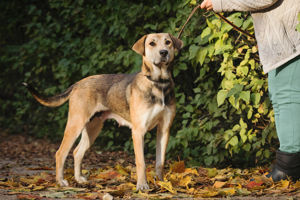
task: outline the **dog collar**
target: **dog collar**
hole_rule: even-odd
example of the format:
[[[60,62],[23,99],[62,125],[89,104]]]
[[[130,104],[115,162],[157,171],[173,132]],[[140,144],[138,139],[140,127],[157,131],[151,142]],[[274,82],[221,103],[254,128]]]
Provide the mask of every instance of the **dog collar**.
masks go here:
[[[161,83],[161,84],[165,83],[169,83],[170,81],[170,79],[165,79],[159,78],[159,80],[155,80],[150,77],[151,76],[145,76],[151,81],[157,83]]]

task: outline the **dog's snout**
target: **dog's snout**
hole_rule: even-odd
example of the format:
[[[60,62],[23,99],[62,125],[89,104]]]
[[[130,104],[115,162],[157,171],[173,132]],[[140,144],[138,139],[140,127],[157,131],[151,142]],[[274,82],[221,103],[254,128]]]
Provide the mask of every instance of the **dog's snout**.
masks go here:
[[[160,54],[162,57],[166,57],[168,55],[168,51],[166,50],[162,50],[161,49]]]

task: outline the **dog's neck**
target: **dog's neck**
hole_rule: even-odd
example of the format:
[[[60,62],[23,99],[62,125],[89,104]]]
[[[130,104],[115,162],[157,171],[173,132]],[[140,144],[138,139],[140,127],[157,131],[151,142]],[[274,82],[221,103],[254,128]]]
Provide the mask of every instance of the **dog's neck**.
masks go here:
[[[164,79],[160,78],[157,80],[152,79],[151,76],[146,76],[149,80],[155,83],[163,84],[168,83],[172,80],[170,78],[168,79]]]
[[[157,66],[144,60],[143,59],[142,71],[143,75],[147,77],[147,79],[155,83],[163,84],[165,83],[169,83],[171,80],[171,74],[169,70],[170,66],[169,65],[171,64],[165,65],[167,64],[163,63],[159,66]]]

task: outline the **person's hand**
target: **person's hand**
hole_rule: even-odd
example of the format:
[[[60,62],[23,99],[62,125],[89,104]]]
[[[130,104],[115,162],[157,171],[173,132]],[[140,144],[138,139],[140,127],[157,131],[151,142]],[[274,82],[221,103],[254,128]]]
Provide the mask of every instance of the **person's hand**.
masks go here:
[[[212,1],[213,0],[204,0],[201,4],[201,8],[207,10],[213,10]]]

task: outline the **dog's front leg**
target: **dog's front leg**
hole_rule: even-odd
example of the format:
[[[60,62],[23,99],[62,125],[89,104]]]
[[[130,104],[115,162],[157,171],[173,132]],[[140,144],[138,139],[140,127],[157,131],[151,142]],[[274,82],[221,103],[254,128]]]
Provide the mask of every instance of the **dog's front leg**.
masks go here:
[[[171,107],[166,109],[160,122],[158,125],[157,130],[156,152],[156,174],[157,176],[160,181],[164,181],[163,171],[165,162],[165,157],[167,146],[169,141],[170,129],[172,123],[175,116],[175,107],[174,103]]]
[[[165,161],[165,157],[166,149],[168,144],[169,138],[169,126],[165,126],[165,125],[166,124],[162,123],[158,125],[157,132],[156,151],[156,174],[159,180],[160,181],[164,181],[163,174],[164,165]]]
[[[149,189],[149,187],[147,183],[146,170],[145,160],[144,155],[144,139],[145,131],[133,128],[132,131],[132,135],[134,147],[135,157],[136,161],[137,175],[137,182],[136,189],[138,190],[142,190]]]

